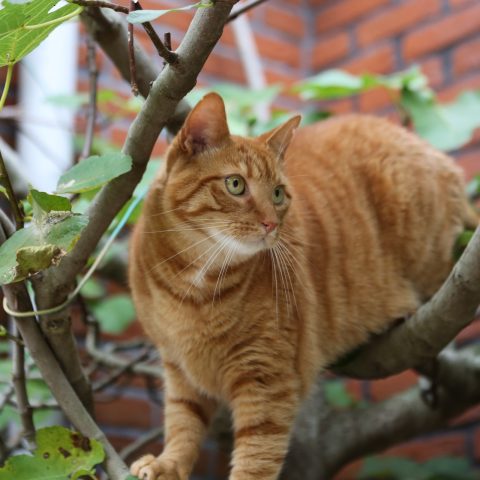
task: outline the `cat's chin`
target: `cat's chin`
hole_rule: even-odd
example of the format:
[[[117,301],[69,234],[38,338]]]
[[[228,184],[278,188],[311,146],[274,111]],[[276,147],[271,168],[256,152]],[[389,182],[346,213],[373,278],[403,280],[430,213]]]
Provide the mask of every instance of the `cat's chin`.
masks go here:
[[[263,251],[273,247],[276,241],[276,239],[269,236],[265,237],[260,237],[256,239],[240,239],[225,235],[222,235],[223,238],[219,238],[219,242],[226,241],[227,246],[233,247],[235,252],[234,254],[235,256],[244,257],[250,257],[261,251]]]

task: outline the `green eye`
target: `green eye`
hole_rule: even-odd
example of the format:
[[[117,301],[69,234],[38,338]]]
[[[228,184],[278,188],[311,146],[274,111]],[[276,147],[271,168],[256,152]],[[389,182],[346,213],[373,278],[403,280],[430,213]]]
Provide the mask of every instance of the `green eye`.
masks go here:
[[[228,177],[225,179],[225,184],[228,191],[230,193],[233,195],[242,195],[245,191],[245,181],[241,176],[237,175],[233,175]]]
[[[285,192],[284,187],[280,186],[276,186],[274,190],[272,196],[273,202],[275,205],[279,205],[283,203],[285,198]]]

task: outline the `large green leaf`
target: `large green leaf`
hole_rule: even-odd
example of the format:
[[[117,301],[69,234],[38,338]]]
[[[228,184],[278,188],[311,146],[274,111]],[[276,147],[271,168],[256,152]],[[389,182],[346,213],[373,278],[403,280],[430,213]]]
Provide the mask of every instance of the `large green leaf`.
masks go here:
[[[38,430],[36,436],[37,448],[34,455],[18,455],[9,458],[4,467],[0,469],[0,480],[65,480],[69,478],[77,478],[79,472],[91,472],[94,467],[103,461],[104,457],[103,448],[98,441],[84,437],[80,434],[59,426],[55,426]]]
[[[129,295],[123,294],[111,296],[105,300],[93,304],[92,307],[93,313],[96,319],[100,323],[100,327],[103,332],[111,334],[120,334],[135,320],[135,312],[132,300]]]
[[[22,280],[33,274],[59,262],[61,258],[73,248],[82,230],[86,227],[88,220],[87,216],[72,213],[70,202],[66,198],[31,190],[29,197],[32,204],[33,220],[29,226],[14,233],[0,248],[0,284],[6,284]]]
[[[133,24],[137,24],[142,23],[149,22],[158,18],[168,13],[173,12],[180,11],[184,11],[197,8],[202,8],[211,7],[214,3],[210,1],[200,1],[200,2],[182,7],[174,8],[170,9],[148,10],[140,10],[132,12],[127,15],[127,21]]]
[[[20,1],[4,1],[1,12],[0,31],[0,66],[14,64],[38,46],[48,35],[57,26],[76,12],[80,14],[81,8],[77,5],[67,4],[55,9],[60,0],[44,0]]]
[[[79,193],[95,189],[103,185],[114,178],[129,171],[132,167],[132,161],[131,157],[119,152],[109,153],[100,156],[92,156],[85,159],[70,169],[60,177],[57,186],[57,193]]]
[[[455,101],[445,104],[438,104],[434,98],[425,98],[408,91],[402,95],[401,103],[412,119],[415,129],[419,135],[436,147],[442,150],[449,151],[459,148],[470,140],[475,129],[480,127],[480,91],[468,91],[461,94]]]

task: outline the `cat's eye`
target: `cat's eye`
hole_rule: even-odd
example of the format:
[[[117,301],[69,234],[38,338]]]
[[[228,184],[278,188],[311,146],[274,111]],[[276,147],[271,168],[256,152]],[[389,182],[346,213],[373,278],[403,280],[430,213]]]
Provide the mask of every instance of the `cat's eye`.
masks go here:
[[[276,186],[274,190],[272,196],[273,202],[275,205],[279,205],[283,203],[285,198],[285,191],[283,186]]]
[[[229,193],[236,196],[241,195],[245,192],[245,180],[239,175],[231,175],[233,176],[226,177],[225,182],[226,187]]]

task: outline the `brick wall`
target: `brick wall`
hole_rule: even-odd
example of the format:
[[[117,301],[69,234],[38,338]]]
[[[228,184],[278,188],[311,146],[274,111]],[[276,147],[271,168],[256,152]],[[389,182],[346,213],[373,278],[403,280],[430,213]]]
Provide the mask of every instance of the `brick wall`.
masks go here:
[[[480,88],[480,4],[471,0],[271,0],[249,13],[249,18],[255,34],[268,83],[282,82],[286,85],[328,68],[343,68],[353,73],[373,72],[385,74],[404,69],[413,64],[420,65],[442,100],[450,100],[460,91],[467,88]],[[101,398],[97,408],[98,420],[116,446],[121,447],[151,426],[159,425],[162,418],[161,408],[150,400],[144,384],[138,382],[129,386],[125,397],[117,398],[115,389]],[[449,454],[467,457],[475,465],[480,466],[480,408],[476,407],[454,422],[450,429],[393,447],[387,453],[423,460],[432,456]],[[232,29],[229,25],[198,79],[201,86],[221,81],[245,83],[245,76]],[[378,382],[347,381],[348,390],[359,400],[380,401],[416,383],[418,378],[410,371]],[[373,91],[355,98],[329,103],[328,107],[337,112],[358,111],[392,116],[390,97],[383,91]],[[227,455],[219,451],[212,442],[207,442],[196,472],[197,478],[224,479],[228,461]],[[188,11],[165,15],[156,26],[159,33],[171,32],[174,46],[178,44],[192,16]],[[476,139],[455,154],[469,177],[480,170],[478,134]],[[117,89],[128,97],[128,88],[115,73],[108,60],[98,57],[104,67],[100,79],[100,86]],[[129,126],[126,120],[106,128],[104,134],[120,145]],[[465,330],[459,337],[459,343],[474,342],[480,334],[480,321]],[[172,1],[143,0],[143,8],[168,8],[178,3]],[[337,479],[352,479],[359,463],[338,474]],[[298,102],[286,95],[281,101],[283,106],[298,107]],[[143,34],[138,34],[152,54],[152,61],[160,62]],[[80,83],[82,89],[86,89],[87,73],[83,68]],[[166,142],[160,141],[156,153],[164,150]],[[129,333],[138,333],[138,326]]]

